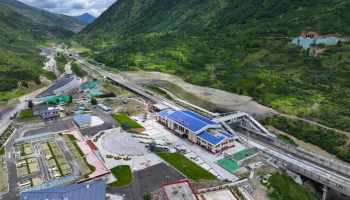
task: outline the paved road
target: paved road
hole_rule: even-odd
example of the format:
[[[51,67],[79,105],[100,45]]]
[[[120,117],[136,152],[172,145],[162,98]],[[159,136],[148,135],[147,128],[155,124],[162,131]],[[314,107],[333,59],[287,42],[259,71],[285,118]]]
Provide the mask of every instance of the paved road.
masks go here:
[[[28,136],[30,136],[42,133],[51,132],[57,132],[67,130],[75,127],[72,121],[70,120],[65,120],[67,121],[63,121],[54,123],[47,125],[47,127],[43,127],[39,129],[34,130],[26,132],[23,137]],[[19,129],[18,132],[24,132],[24,129]],[[18,137],[20,134],[18,133]]]
[[[8,126],[12,120],[10,120],[10,118],[12,115],[14,113],[22,109],[24,109],[24,107],[28,104],[26,103],[19,103],[21,104],[17,104],[13,109],[3,116],[2,117],[0,123],[0,136],[3,132]]]
[[[186,178],[169,165],[169,167],[163,163],[158,164],[134,173],[134,179],[132,184],[128,186],[123,188],[119,188],[107,187],[106,192],[112,194],[118,194],[120,195],[125,194],[126,200],[142,199],[142,194],[145,189],[152,191],[157,190],[161,188],[163,184],[167,182],[166,176],[169,176],[169,182],[178,181]]]
[[[43,177],[43,181],[46,182],[50,181],[51,179],[51,177],[49,173],[47,164],[45,160],[45,156],[44,156],[40,147],[40,143],[43,141],[35,141],[37,142],[33,142],[33,147],[34,155],[36,156],[40,170],[42,173]]]
[[[80,170],[78,165],[70,153],[69,149],[63,141],[61,137],[57,138],[55,138],[59,147],[72,171],[72,174],[74,174],[78,177],[83,176],[82,172]]]

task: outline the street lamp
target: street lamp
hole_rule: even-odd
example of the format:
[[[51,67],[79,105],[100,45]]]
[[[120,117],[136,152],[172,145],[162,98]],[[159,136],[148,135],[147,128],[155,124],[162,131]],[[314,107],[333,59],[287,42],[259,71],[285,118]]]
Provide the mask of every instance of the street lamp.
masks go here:
[[[166,176],[167,182],[168,183],[169,176],[168,175]]]
[[[169,153],[165,154],[167,155],[167,162],[168,160]]]
[[[186,165],[183,165],[184,171],[185,174],[186,172]]]

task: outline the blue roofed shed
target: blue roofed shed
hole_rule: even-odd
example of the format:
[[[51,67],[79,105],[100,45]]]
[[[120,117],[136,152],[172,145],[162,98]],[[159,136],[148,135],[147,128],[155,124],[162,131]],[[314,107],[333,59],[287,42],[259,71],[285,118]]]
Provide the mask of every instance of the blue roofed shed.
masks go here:
[[[66,200],[64,199],[73,200],[106,200],[106,180],[102,180],[98,181],[85,183],[51,188],[46,189],[23,192],[19,200],[36,200],[53,199]]]
[[[85,110],[87,108],[83,107],[77,107],[77,110]]]
[[[90,127],[92,119],[91,121],[91,115],[89,114],[84,114],[82,115],[77,115],[73,116],[73,119],[77,125],[81,128],[88,127]]]

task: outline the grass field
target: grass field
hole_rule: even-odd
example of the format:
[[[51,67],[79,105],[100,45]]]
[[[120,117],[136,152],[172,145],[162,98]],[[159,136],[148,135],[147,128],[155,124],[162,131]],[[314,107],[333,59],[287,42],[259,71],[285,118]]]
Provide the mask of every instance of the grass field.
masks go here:
[[[90,164],[86,161],[86,158],[83,158],[83,160],[84,160],[86,164],[89,168],[91,172],[87,174],[84,174],[84,177],[87,178],[88,178],[88,175],[92,173],[96,170],[95,166],[94,166]]]
[[[39,115],[34,115],[32,114],[32,110],[30,109],[26,110],[21,111],[21,112],[19,116],[19,118],[37,118],[41,116]]]
[[[122,125],[120,126],[124,126],[124,124],[129,123],[131,129],[132,128],[143,128],[142,126],[137,123],[127,116],[125,115],[121,115],[111,114],[112,117],[120,124]]]
[[[199,166],[195,163],[191,161],[187,158],[181,154],[177,153],[169,153],[168,159],[166,153],[155,153],[185,175],[190,179],[198,180],[200,179],[211,180],[215,180],[216,178],[214,175]],[[186,171],[184,170],[183,165],[186,165]]]
[[[118,180],[107,185],[114,187],[120,187],[125,186],[131,183],[133,179],[131,170],[129,165],[120,165],[122,166],[118,166],[111,169],[111,171],[113,174],[117,179]]]

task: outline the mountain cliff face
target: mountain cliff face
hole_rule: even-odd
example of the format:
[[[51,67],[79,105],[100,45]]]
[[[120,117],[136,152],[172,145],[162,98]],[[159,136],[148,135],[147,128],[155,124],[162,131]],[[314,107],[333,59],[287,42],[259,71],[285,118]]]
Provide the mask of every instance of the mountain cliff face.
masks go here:
[[[8,6],[13,9],[13,10],[26,17],[37,23],[38,23],[49,26],[59,26],[67,29],[71,31],[80,30],[86,26],[86,23],[80,21],[72,17],[60,14],[58,14],[52,13],[47,11],[32,7],[21,2],[16,0],[0,0],[0,3],[6,4]]]
[[[88,24],[93,22],[96,18],[96,17],[88,13],[84,13],[84,14],[77,16],[73,16],[74,18],[78,20]]]
[[[281,0],[161,0],[118,0],[97,19],[73,38],[99,53],[92,57],[99,62],[120,70],[133,70],[158,71],[179,76],[187,82],[198,85],[215,88],[252,97],[255,101],[281,112],[305,117],[328,126],[350,131],[350,102],[344,99],[350,98],[350,83],[348,79],[350,72],[350,43],[346,42],[335,45],[313,45],[311,49],[306,50],[298,45],[292,44],[293,38],[300,36],[302,31],[312,31],[330,37],[339,35],[350,36],[350,2],[345,0]]]
[[[42,51],[36,46],[39,44],[47,40],[59,38],[62,39],[72,37],[74,33],[67,30],[61,27],[56,27],[46,26],[35,22],[14,11],[6,5],[0,3],[0,93],[10,91],[18,87],[18,83],[21,82],[23,86],[27,87],[28,82],[33,82],[40,84],[39,75],[46,76],[50,78],[54,78],[54,75],[42,69],[45,57],[38,55]]]

